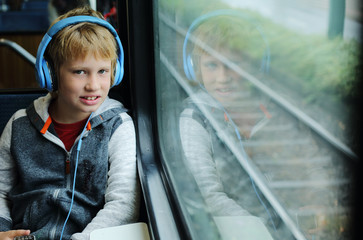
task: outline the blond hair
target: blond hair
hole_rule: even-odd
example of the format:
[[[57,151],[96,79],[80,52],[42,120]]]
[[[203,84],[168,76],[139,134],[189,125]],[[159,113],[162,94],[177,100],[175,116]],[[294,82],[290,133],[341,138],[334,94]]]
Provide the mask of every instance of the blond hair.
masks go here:
[[[117,52],[118,50],[116,40],[112,33],[106,28],[94,23],[82,22],[77,24],[68,26],[58,32],[53,38],[46,50],[45,55],[48,62],[52,65],[51,67],[56,75],[54,76],[59,80],[59,70],[61,65],[67,61],[85,57],[89,54],[93,54],[97,59],[98,57],[111,60],[111,69],[113,74],[111,76],[111,87],[114,82],[114,75],[117,58]],[[68,17],[84,15],[97,17],[101,19],[104,19],[101,13],[93,10],[88,6],[78,8],[74,9],[59,17],[52,23],[52,26],[59,21]]]
[[[192,57],[195,68],[194,69],[197,77],[200,78],[200,55],[211,55],[206,49],[206,46],[218,52],[222,50],[228,50],[229,52],[233,52],[240,55],[252,63],[258,68],[262,58],[263,58],[266,47],[264,40],[255,24],[241,16],[219,15],[221,16],[215,16],[202,22],[196,27],[192,33],[193,37],[198,40],[200,44],[192,44],[191,49]]]

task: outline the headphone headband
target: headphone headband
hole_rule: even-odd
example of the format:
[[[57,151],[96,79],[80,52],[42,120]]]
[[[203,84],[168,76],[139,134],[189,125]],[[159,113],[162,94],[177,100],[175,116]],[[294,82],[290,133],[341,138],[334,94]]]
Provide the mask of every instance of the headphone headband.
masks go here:
[[[231,9],[221,9],[219,10],[213,11],[203,15],[195,19],[190,26],[187,32],[183,45],[183,65],[186,76],[189,80],[197,81],[195,73],[191,54],[187,53],[188,49],[188,44],[192,35],[193,31],[206,21],[212,18],[222,16],[227,16],[236,17],[245,20],[251,24],[255,26],[256,29],[260,34],[265,44],[265,48],[264,55],[262,60],[261,67],[262,71],[267,72],[269,69],[270,55],[270,51],[269,47],[268,42],[261,28],[250,16],[246,15],[239,11]]]
[[[35,66],[37,79],[40,87],[45,88],[51,92],[53,88],[53,85],[49,68],[44,56],[45,51],[53,36],[63,29],[69,26],[84,22],[93,23],[104,27],[108,29],[112,34],[115,38],[116,42],[118,46],[118,50],[115,76],[114,79],[114,83],[111,87],[118,85],[122,80],[124,73],[124,53],[121,41],[116,31],[111,24],[104,20],[97,17],[91,16],[73,16],[61,20],[54,24],[48,31],[44,36],[38,48],[36,62]]]

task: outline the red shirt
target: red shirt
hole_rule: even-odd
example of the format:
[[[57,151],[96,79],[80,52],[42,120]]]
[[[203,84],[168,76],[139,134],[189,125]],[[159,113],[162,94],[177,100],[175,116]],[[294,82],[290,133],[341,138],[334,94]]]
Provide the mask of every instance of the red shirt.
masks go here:
[[[60,123],[56,121],[52,118],[52,122],[54,126],[55,130],[58,135],[58,136],[64,144],[67,151],[71,151],[70,150],[79,134],[80,134],[84,127],[87,122],[87,118],[81,121],[75,123],[67,124]]]

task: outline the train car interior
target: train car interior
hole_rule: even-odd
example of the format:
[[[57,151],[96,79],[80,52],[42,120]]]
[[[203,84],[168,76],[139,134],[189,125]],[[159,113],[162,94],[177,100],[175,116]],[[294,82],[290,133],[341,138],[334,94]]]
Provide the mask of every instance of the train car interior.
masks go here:
[[[110,90],[109,96],[123,103],[135,123],[137,142],[137,165],[142,194],[139,222],[147,223],[148,231],[144,239],[174,240],[179,239],[255,239],[340,240],[363,239],[360,224],[363,220],[361,189],[362,183],[362,126],[363,6],[360,0],[245,0],[127,0],[123,1],[101,0],[70,1],[66,0],[0,0],[0,133],[13,114],[48,92],[37,85],[34,68],[38,45],[55,17],[79,4],[87,4],[102,13],[107,21],[117,30],[124,49],[125,62],[123,82]]]

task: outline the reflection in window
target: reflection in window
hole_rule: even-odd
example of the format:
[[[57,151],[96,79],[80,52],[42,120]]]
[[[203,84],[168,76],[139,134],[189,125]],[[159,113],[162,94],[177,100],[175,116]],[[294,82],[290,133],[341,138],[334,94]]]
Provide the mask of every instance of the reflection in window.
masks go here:
[[[350,239],[351,173],[357,158],[354,152],[354,138],[347,138],[349,115],[345,103],[358,95],[354,88],[357,80],[355,75],[360,47],[359,40],[297,30],[281,24],[281,19],[291,14],[304,13],[306,5],[290,4],[280,8],[273,8],[278,17],[274,19],[266,12],[261,1],[256,1],[250,6],[241,6],[227,10],[230,5],[217,1],[209,2],[208,9],[204,9],[203,1],[195,1],[194,5],[188,1],[181,1],[175,5],[163,0],[159,8],[158,43],[161,63],[157,73],[158,118],[161,149],[181,208],[192,235],[210,228],[224,239],[232,237],[251,236],[255,239],[288,239],[293,236],[297,239]],[[187,190],[193,189],[190,184],[198,190],[186,195]],[[287,1],[270,1],[279,6]],[[323,11],[315,11],[318,20]],[[219,7],[210,8],[213,2]]]

